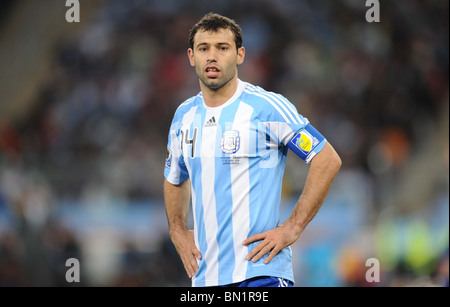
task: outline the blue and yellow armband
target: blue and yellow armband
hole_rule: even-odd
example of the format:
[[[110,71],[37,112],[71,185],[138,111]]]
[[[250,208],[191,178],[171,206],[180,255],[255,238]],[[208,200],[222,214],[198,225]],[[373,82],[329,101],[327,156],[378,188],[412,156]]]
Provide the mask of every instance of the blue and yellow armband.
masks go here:
[[[325,137],[321,134],[310,124],[306,126],[289,141],[288,146],[292,151],[307,163],[311,161],[314,156],[322,150],[326,143]]]

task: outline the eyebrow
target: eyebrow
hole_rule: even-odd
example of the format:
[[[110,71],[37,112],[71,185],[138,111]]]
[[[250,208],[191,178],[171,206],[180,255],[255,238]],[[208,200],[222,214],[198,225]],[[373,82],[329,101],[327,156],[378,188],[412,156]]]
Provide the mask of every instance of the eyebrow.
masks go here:
[[[197,44],[196,48],[203,46],[207,45],[206,46],[211,45],[211,43],[202,42],[204,43],[201,43]],[[226,42],[218,42],[220,43],[215,43],[212,45],[224,45],[231,46],[231,44]]]

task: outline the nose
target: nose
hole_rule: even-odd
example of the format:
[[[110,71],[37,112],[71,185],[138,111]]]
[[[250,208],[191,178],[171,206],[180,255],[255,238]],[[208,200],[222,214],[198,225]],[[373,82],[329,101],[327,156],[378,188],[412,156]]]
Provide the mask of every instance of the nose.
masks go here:
[[[215,62],[216,62],[216,50],[215,48],[211,48],[208,53],[207,58],[208,63]]]

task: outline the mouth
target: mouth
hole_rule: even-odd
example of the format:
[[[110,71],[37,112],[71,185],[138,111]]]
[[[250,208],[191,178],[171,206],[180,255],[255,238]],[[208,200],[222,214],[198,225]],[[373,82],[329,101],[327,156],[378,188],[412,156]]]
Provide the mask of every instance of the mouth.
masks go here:
[[[217,66],[212,66],[210,65],[205,68],[206,76],[209,78],[217,78],[219,76],[220,70]]]

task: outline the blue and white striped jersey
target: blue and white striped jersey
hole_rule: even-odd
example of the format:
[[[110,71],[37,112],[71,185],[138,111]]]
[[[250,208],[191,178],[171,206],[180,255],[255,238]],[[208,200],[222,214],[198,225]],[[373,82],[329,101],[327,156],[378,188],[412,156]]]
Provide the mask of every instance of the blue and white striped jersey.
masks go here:
[[[237,91],[231,99],[220,107],[212,108],[206,106],[201,93],[189,99],[178,107],[170,129],[166,162],[164,174],[168,182],[177,185],[188,179],[191,180],[192,209],[194,222],[195,242],[202,255],[202,260],[198,261],[199,269],[196,275],[192,280],[193,286],[214,286],[234,283],[258,276],[272,276],[294,281],[291,259],[291,248],[285,248],[267,265],[263,263],[267,255],[257,262],[246,261],[245,258],[257,242],[243,247],[242,242],[248,237],[274,228],[279,225],[279,212],[282,182],[288,149],[288,143],[308,125],[308,120],[299,115],[294,105],[281,95],[265,91],[261,88],[239,80]],[[308,155],[306,162],[310,161],[323,147],[326,141],[322,140]]]

